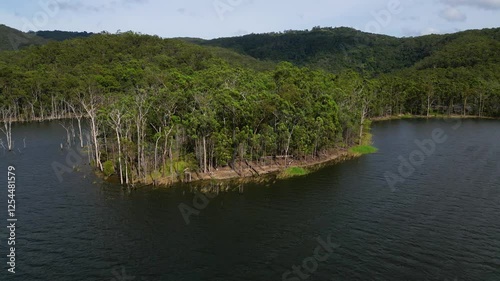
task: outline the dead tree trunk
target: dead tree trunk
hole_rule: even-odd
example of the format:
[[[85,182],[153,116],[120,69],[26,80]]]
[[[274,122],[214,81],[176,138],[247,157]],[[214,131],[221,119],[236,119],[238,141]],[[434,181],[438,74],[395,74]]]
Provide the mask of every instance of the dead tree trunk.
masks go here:
[[[117,141],[118,149],[118,158],[119,172],[120,182],[123,186],[124,182],[123,172],[122,159],[121,136],[122,127],[123,109],[121,110],[115,109],[110,113],[111,125],[114,127]]]
[[[2,120],[4,124],[3,123],[3,128],[0,128],[0,129],[6,137],[7,147],[8,151],[12,151],[13,148],[12,133],[13,112],[11,108],[2,108],[1,111]]]
[[[93,94],[91,90],[89,90],[90,96],[88,100],[82,99],[81,102],[82,107],[84,108],[90,120],[91,129],[91,133],[92,143],[94,147],[94,153],[95,165],[103,172],[103,167],[101,161],[101,157],[99,141],[98,137],[99,135],[99,126],[97,118],[97,114],[99,102],[98,98]]]
[[[81,121],[84,116],[84,114],[81,108],[71,104],[67,102],[67,106],[70,108],[73,113],[74,116],[77,121],[79,133],[80,143],[80,147],[83,148],[84,146],[84,142],[83,138],[82,131]]]
[[[137,165],[138,177],[142,179],[142,175],[146,176],[147,173],[146,168],[145,158],[144,151],[144,145],[143,141],[145,137],[145,128],[147,119],[147,115],[150,109],[150,105],[147,104],[147,98],[146,94],[142,93],[138,93],[135,101],[136,103],[136,116],[135,121],[137,137]]]

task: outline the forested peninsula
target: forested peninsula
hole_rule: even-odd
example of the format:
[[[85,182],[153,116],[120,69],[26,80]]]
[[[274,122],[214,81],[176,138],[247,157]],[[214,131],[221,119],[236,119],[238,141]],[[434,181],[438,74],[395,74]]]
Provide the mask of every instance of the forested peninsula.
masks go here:
[[[85,149],[92,164],[107,176],[114,176],[123,184],[142,183],[165,184],[197,178],[224,178],[223,170],[239,176],[253,175],[321,162],[344,153],[348,148],[367,143],[370,119],[406,115],[454,115],[488,117],[500,117],[500,28],[412,38],[399,38],[365,33],[347,28],[318,28],[307,31],[292,31],[219,39],[208,41],[188,38],[168,39],[131,32],[90,34],[45,32],[25,38],[37,39],[32,43],[24,41],[24,49],[0,51],[0,114],[3,136],[2,147],[11,151],[14,145],[11,139],[12,123],[18,121],[38,121],[58,119],[67,132],[65,147],[77,146]],[[0,33],[1,47],[13,37]]]

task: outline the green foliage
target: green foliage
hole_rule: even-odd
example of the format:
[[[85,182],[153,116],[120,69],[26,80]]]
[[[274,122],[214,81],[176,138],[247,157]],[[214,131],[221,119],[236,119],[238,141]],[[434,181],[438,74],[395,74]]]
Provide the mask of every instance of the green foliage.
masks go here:
[[[308,170],[301,167],[289,167],[280,173],[278,177],[281,179],[291,178],[293,177],[304,176],[310,173]]]
[[[480,116],[500,116],[500,75],[498,58],[492,54],[498,53],[498,29],[468,32],[450,35],[400,39],[363,33],[352,29],[316,28],[312,31],[288,32],[281,34],[254,35],[197,43],[235,48],[251,57],[218,47],[196,45],[183,40],[167,39],[128,32],[112,35],[107,33],[29,47],[17,52],[0,52],[0,107],[16,107],[17,118],[28,120],[68,117],[68,113],[89,116],[88,106],[91,102],[95,107],[94,117],[98,127],[96,139],[108,175],[118,170],[121,161],[108,162],[110,158],[121,160],[122,169],[132,181],[170,175],[171,163],[176,172],[181,173],[187,168],[194,172],[209,172],[221,167],[229,166],[236,170],[242,162],[276,158],[300,160],[317,158],[320,154],[342,147],[350,147],[357,144],[369,145],[369,118],[399,115],[472,114]],[[352,149],[356,153],[373,152],[373,147],[363,146]],[[285,173],[301,174],[294,169]],[[69,103],[77,112],[69,111]]]
[[[114,174],[115,172],[115,166],[113,161],[109,160],[103,163],[103,173],[108,177]]]
[[[67,40],[78,38],[85,38],[94,35],[94,33],[84,32],[73,32],[54,30],[56,31],[42,31],[30,32],[27,34],[32,34],[45,39],[48,40],[62,41]]]
[[[48,42],[43,38],[35,35],[34,34],[24,33],[18,30],[8,27],[4,25],[0,24],[0,51],[11,50],[16,50],[33,45],[42,45]]]
[[[350,152],[357,155],[363,155],[375,153],[379,150],[378,149],[370,145],[359,145],[361,146],[356,146],[349,149],[349,153]]]
[[[487,29],[475,31],[467,31],[454,34],[401,38],[366,33],[350,28],[342,27],[338,28],[316,27],[311,30],[299,31],[291,31],[280,33],[252,34],[239,37],[222,38],[206,41],[191,41],[198,44],[228,48],[261,60],[278,62],[288,61],[298,65],[324,69],[331,72],[339,73],[348,69],[370,75],[393,72],[411,67],[415,65],[420,68],[435,67],[446,67],[471,66],[490,61],[498,63],[498,45],[500,29]]]

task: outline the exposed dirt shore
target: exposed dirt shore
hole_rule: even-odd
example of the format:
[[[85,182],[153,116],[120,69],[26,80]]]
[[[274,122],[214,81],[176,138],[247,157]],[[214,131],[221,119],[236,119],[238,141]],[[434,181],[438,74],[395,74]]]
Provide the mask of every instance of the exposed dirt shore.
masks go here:
[[[244,182],[259,182],[276,179],[283,171],[290,167],[300,167],[310,171],[314,171],[326,166],[335,164],[350,159],[361,156],[351,152],[347,149],[337,149],[323,154],[319,157],[301,160],[291,159],[287,159],[288,165],[285,163],[285,159],[281,158],[275,159],[268,159],[257,162],[249,162],[247,161],[237,162],[234,169],[228,166],[216,169],[208,173],[199,173],[195,171],[185,171],[183,181],[178,181],[172,182],[170,178],[157,180],[157,185],[166,186],[181,182],[189,182],[193,183],[200,182],[225,182],[229,181]]]

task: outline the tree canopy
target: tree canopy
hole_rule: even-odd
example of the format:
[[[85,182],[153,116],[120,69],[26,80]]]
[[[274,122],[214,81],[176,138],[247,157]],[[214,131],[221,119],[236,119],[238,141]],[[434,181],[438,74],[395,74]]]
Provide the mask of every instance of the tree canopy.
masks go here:
[[[186,169],[208,174],[220,167],[230,166],[236,171],[244,165],[279,158],[288,166],[289,161],[314,159],[329,152],[359,143],[369,123],[368,118],[404,114],[427,115],[454,114],[500,117],[499,29],[466,32],[448,35],[401,39],[364,33],[347,28],[335,29],[316,28],[311,31],[287,32],[280,34],[252,35],[209,42],[189,42],[185,39],[169,39],[127,32],[116,34],[103,33],[59,42],[51,41],[42,45],[32,45],[21,50],[0,52],[0,109],[11,116],[9,120],[36,120],[77,118],[79,130],[75,130],[72,122],[64,126],[70,139],[70,130],[79,131],[80,145],[88,144],[94,164],[107,174],[117,173],[122,182],[154,180],[159,177],[178,176]],[[90,135],[85,139],[81,132],[81,118],[89,121]],[[240,53],[224,48],[238,46]]]

